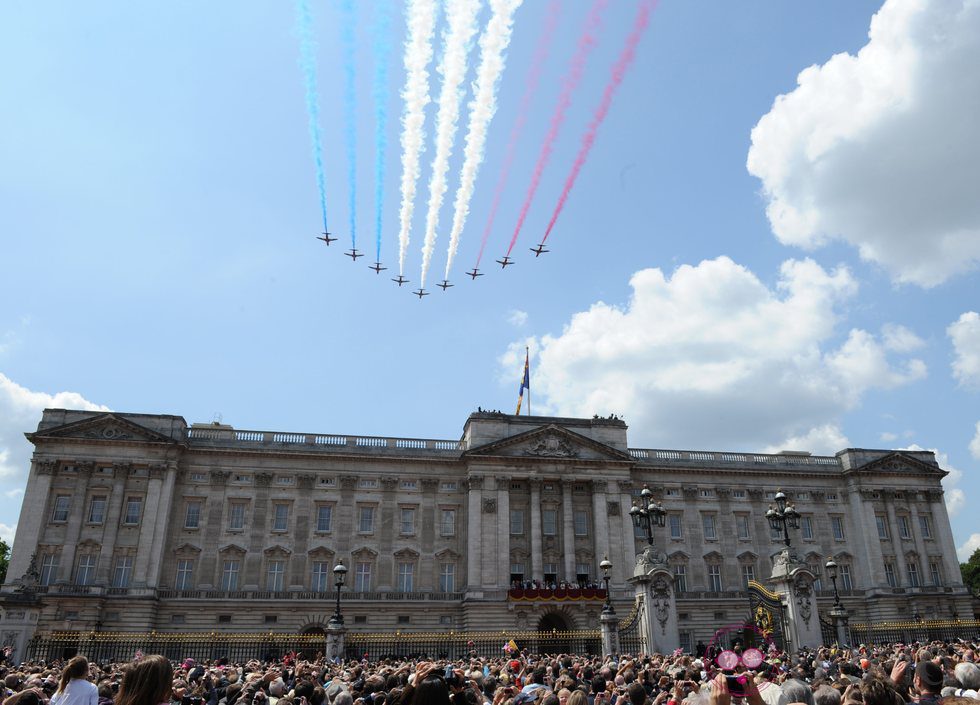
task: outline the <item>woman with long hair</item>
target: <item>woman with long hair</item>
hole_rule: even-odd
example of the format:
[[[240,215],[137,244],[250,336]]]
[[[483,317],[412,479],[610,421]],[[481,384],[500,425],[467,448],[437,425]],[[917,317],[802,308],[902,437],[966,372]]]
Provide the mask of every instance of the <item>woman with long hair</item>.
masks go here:
[[[158,655],[150,655],[128,666],[124,671],[118,695],[114,701],[115,705],[159,705],[163,703],[169,703],[172,689],[173,671],[171,664],[165,657]]]
[[[95,684],[87,680],[89,673],[89,664],[86,658],[80,655],[72,658],[61,674],[57,688],[50,701],[51,705],[98,705],[98,690]]]

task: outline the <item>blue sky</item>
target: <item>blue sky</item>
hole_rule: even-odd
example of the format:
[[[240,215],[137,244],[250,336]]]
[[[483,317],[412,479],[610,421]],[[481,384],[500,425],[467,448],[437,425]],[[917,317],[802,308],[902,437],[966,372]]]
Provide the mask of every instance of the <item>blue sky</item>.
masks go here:
[[[388,281],[397,271],[404,7],[392,1],[386,173],[381,277],[341,254],[349,246],[341,2],[313,1],[328,204],[337,242],[328,249],[313,238],[320,228],[293,2],[139,3],[12,2],[0,12],[0,269],[0,493],[0,534],[12,534],[31,452],[23,438],[45,405],[100,405],[122,411],[181,414],[190,422],[221,417],[238,428],[453,438],[476,407],[513,410],[525,343],[533,347],[532,396],[535,413],[623,414],[635,447],[774,450],[789,448],[825,453],[847,446],[936,448],[942,453],[957,545],[980,547],[980,528],[968,508],[980,489],[980,319],[976,269],[980,256],[978,81],[980,10],[976,1],[938,3],[852,0],[715,2],[662,0],[549,243],[553,251],[535,260],[527,250],[540,238],[639,3],[612,1],[515,252],[517,263],[503,272],[491,262],[504,252],[590,2],[566,2],[482,266],[485,278],[469,280],[506,144],[546,13],[545,0],[526,0],[519,9],[476,191],[447,293],[431,286],[441,277],[468,111],[463,108],[425,301]],[[373,2],[355,3],[358,248],[373,252],[374,185]],[[437,105],[426,112],[426,141],[405,275],[417,284]],[[441,78],[430,65],[430,94],[437,100]],[[465,87],[473,80],[479,53],[473,46]]]

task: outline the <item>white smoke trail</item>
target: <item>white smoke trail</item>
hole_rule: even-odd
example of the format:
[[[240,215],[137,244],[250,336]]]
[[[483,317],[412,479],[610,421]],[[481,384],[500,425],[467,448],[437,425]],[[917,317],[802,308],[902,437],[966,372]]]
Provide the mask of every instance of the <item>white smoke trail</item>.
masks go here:
[[[470,110],[469,123],[464,151],[464,162],[454,204],[454,214],[444,279],[448,278],[458,248],[460,236],[469,212],[469,204],[474,192],[476,178],[483,160],[488,129],[496,109],[496,96],[498,83],[505,66],[504,54],[511,39],[514,15],[524,0],[491,0],[492,17],[480,41],[481,53],[481,62],[477,72],[474,97],[469,106]]]
[[[424,241],[422,249],[423,257],[420,286],[424,286],[435,244],[439,213],[447,187],[446,177],[455,138],[463,93],[461,88],[467,72],[467,56],[472,38],[476,31],[476,19],[480,6],[480,0],[455,0],[447,5],[448,29],[445,36],[442,59],[438,69],[442,76],[442,83],[436,122],[436,153],[433,160],[429,188],[429,198]]]
[[[420,173],[419,163],[424,144],[424,133],[425,107],[430,101],[428,86],[428,65],[432,58],[437,9],[436,0],[409,0],[407,20],[409,39],[405,46],[404,63],[406,74],[406,83],[402,95],[405,105],[402,121],[403,129],[401,137],[402,157],[401,198],[399,244],[399,273],[404,273],[404,262],[409,242],[409,234],[414,208],[417,181]]]

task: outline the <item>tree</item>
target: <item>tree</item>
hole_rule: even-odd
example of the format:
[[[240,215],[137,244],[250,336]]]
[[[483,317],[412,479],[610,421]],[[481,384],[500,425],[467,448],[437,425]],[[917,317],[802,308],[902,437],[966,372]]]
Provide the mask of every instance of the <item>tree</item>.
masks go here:
[[[980,594],[980,548],[977,548],[966,563],[960,564],[961,573],[964,584],[969,588],[972,594],[976,595]]]
[[[0,539],[0,584],[2,584],[5,580],[7,572],[10,555],[10,548],[5,540]]]

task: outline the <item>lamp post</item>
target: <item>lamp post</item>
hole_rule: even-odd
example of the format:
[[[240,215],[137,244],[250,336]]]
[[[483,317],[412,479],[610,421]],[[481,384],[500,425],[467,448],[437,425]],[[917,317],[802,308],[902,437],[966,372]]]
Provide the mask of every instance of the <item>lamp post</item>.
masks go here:
[[[345,582],[346,575],[348,571],[347,567],[343,563],[341,559],[333,570],[335,578],[335,585],[337,590],[336,597],[336,605],[335,612],[330,620],[330,625],[342,626],[344,623],[340,605],[341,590]]]
[[[635,526],[645,529],[648,545],[653,546],[653,526],[665,527],[666,509],[658,502],[654,501],[652,491],[645,484],[641,494],[641,505],[634,505],[629,512]]]
[[[609,586],[610,582],[610,572],[613,566],[606,555],[599,565],[599,566],[603,574],[602,578],[605,584],[606,598],[602,611],[605,614],[614,614],[614,609],[611,600],[611,595]]]
[[[838,566],[834,560],[830,557],[824,566],[832,582],[834,597],[834,605],[831,611],[831,615],[836,629],[839,644],[849,643],[848,632],[848,614],[846,609],[841,603],[837,586]]]
[[[786,547],[789,548],[791,544],[788,529],[791,528],[795,530],[799,529],[800,523],[800,515],[793,504],[787,501],[786,495],[779,489],[774,497],[775,501],[775,506],[771,504],[765,515],[774,530],[782,530]]]

